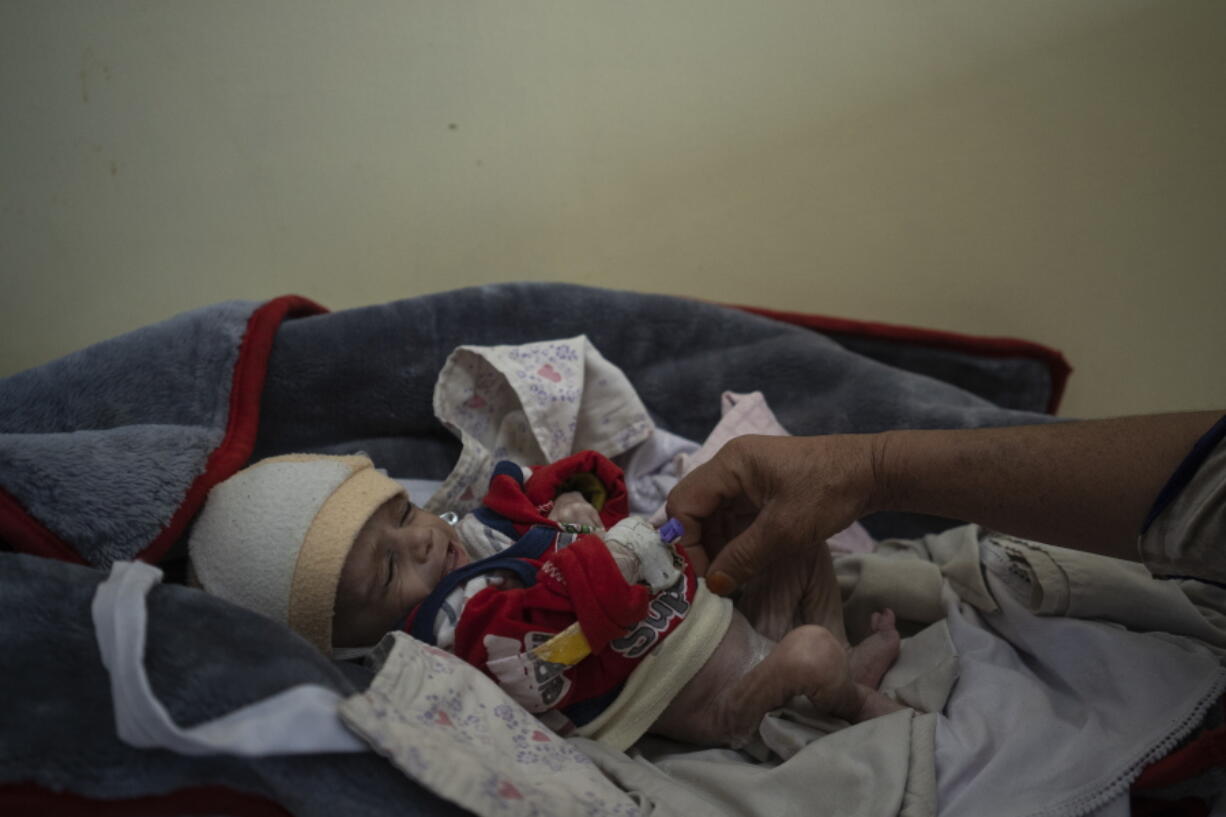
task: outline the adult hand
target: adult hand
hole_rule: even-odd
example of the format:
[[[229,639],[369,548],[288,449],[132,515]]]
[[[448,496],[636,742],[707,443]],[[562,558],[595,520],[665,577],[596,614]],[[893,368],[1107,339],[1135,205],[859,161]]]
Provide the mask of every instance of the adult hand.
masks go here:
[[[669,494],[667,512],[686,527],[682,542],[700,575],[706,574],[709,589],[721,595],[728,595],[773,562],[826,539],[873,510],[878,491],[875,469],[877,453],[876,435],[839,435],[815,437],[741,436],[730,441],[715,456],[682,479]]]
[[[1124,559],[1138,559],[1137,534],[1171,474],[1197,446],[1217,445],[1226,423],[1220,410],[984,429],[890,431],[878,434],[813,437],[741,437],[730,442],[716,456],[683,479],[670,494],[667,511],[685,525],[684,546],[714,592],[728,594],[776,559],[824,539],[864,515],[880,510],[910,511],[972,522],[1007,534]]]

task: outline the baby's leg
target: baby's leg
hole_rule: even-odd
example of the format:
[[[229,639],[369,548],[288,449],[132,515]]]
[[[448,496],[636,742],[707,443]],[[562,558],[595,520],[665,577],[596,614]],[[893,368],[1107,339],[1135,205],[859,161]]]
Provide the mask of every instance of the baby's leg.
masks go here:
[[[852,722],[857,722],[904,708],[869,686],[856,682],[845,648],[828,630],[816,625],[805,625],[795,629],[781,640],[769,656],[744,677],[730,694],[745,702],[750,710],[765,707],[753,723],[754,728],[765,712],[783,705],[793,697],[804,694],[818,711]],[[754,717],[754,711],[747,711],[745,717]]]
[[[893,611],[888,608],[871,615],[872,634],[857,645],[848,649],[848,659],[854,681],[874,689],[878,688],[882,678],[898,657],[900,650],[900,637],[895,625],[895,617]]]
[[[769,655],[775,645],[755,631],[743,615],[734,610],[727,630],[713,654],[673,699],[649,730],[654,733],[701,746],[724,745],[741,745],[751,738],[757,726],[756,720],[746,729],[741,714],[734,711],[736,700],[728,691]]]
[[[817,625],[803,625],[786,634],[776,645],[755,632],[743,616],[734,612],[732,624],[714,655],[673,701],[653,726],[651,732],[701,745],[742,745],[753,737],[763,716],[799,695],[807,696],[818,710],[854,722],[903,708],[878,692],[854,680],[844,645],[829,631]]]
[[[824,541],[803,550],[798,557],[776,560],[762,573],[746,584],[736,606],[749,619],[755,630],[774,641],[780,641],[790,632],[800,626],[811,624],[823,627],[845,646],[847,642],[844,628],[842,600],[829,550]]]
[[[872,624],[873,634],[853,648],[849,646],[844,628],[841,594],[828,547],[823,542],[803,551],[797,560],[779,560],[748,584],[737,602],[737,609],[744,613],[756,630],[771,640],[782,641],[792,630],[807,625],[817,625],[826,629],[847,648],[853,677],[856,682],[876,689],[882,677],[898,656],[900,643],[893,612],[887,609],[873,615]]]
[[[828,630],[816,625],[803,625],[788,633],[775,647],[768,656],[740,681],[735,691],[735,700],[746,707],[746,717],[759,717],[772,709],[783,705],[798,694],[807,697],[819,711],[850,721],[857,721],[865,697],[853,680],[844,647]]]

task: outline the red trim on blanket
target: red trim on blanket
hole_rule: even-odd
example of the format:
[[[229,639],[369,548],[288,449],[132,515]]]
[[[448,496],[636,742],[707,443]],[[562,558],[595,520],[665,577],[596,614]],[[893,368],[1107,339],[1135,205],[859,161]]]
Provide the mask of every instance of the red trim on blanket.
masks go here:
[[[210,815],[223,814],[235,817],[291,817],[291,813],[279,804],[266,798],[221,786],[203,786],[183,788],[166,794],[123,799],[96,799],[66,792],[56,792],[33,783],[0,784],[0,814],[36,814],[42,817],[160,817],[164,815]]]
[[[19,551],[80,564],[86,564],[86,560],[74,550],[62,542],[59,538],[25,510],[22,504],[0,486],[0,540]]]
[[[261,398],[270,354],[277,331],[285,319],[325,313],[330,310],[302,296],[286,295],[271,300],[260,307],[252,314],[243,337],[234,371],[230,393],[227,429],[222,441],[209,457],[204,472],[192,483],[178,509],[162,532],[137,557],[155,564],[182,534],[190,521],[203,505],[211,488],[239,470],[252,454],[257,436]]]
[[[1166,757],[1149,765],[1132,785],[1133,792],[1155,789],[1173,785],[1195,778],[1212,767],[1226,767],[1226,727],[1219,727],[1205,732],[1189,743]]]
[[[250,317],[242,338],[232,377],[226,431],[220,444],[209,456],[203,473],[193,481],[179,507],[163,530],[137,557],[155,564],[181,535],[204,501],[212,487],[237,471],[251,455],[258,430],[260,403],[271,349],[279,326],[287,319],[329,312],[327,308],[302,296],[288,295],[273,299],[257,308]],[[12,496],[0,487],[0,539],[16,550],[59,560],[85,564],[85,559],[35,518]]]
[[[1048,367],[1052,382],[1052,392],[1047,409],[1048,413],[1055,414],[1063,396],[1072,368],[1060,351],[1034,342],[1011,338],[979,336],[915,327],[849,319],[732,304],[724,305],[825,333],[850,335],[903,342],[991,357],[1025,357],[1037,360]]]
[[[1177,800],[1133,797],[1130,801],[1130,817],[1208,817],[1210,810],[1209,804],[1195,797],[1181,798]]]

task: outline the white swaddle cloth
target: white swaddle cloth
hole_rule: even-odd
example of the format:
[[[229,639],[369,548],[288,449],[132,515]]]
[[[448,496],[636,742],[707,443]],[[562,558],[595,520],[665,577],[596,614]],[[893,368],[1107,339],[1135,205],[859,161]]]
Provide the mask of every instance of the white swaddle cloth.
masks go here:
[[[164,575],[159,569],[142,562],[114,562],[109,578],[99,584],[91,608],[99,650],[110,677],[117,735],[127,744],[140,748],[160,748],[186,755],[229,754],[256,757],[271,755],[369,751],[369,747],[343,725],[338,714],[341,695],[318,684],[301,684],[190,728],[179,727],[154,693],[144,667],[147,617],[146,596]]]
[[[960,679],[937,726],[936,751],[940,812],[944,817],[1034,815],[1062,817],[1109,813],[1147,763],[1163,756],[1200,723],[1207,709],[1226,689],[1226,673],[1210,650],[1192,640],[1176,636],[1136,632],[1102,621],[1033,615],[1012,594],[1005,582],[988,570],[987,582],[1002,611],[984,615],[950,597],[947,603],[948,626],[960,660]]]

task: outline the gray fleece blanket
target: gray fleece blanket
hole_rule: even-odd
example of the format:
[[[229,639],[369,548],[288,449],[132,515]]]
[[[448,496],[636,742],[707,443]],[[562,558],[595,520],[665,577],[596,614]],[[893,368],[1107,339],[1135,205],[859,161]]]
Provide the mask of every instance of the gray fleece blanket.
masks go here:
[[[556,284],[508,284],[473,288],[333,313],[293,296],[264,303],[232,302],[195,310],[0,381],[0,544],[0,583],[0,628],[5,635],[0,670],[0,804],[60,802],[66,794],[109,800],[153,797],[166,814],[210,803],[220,812],[266,814],[273,803],[294,814],[446,814],[455,809],[417,786],[375,754],[261,759],[191,758],[128,747],[115,736],[107,680],[90,625],[89,604],[95,587],[114,560],[140,558],[173,567],[192,519],[212,486],[255,458],[286,452],[365,452],[395,475],[442,479],[457,460],[459,445],[431,414],[431,394],[443,360],[459,344],[514,344],[586,333],[603,355],[624,370],[661,428],[701,440],[718,421],[720,392],[761,390],[785,427],[798,434],[1042,423],[1055,386],[1049,360],[1034,354],[985,354],[888,339],[836,338],[739,310],[683,299]],[[331,664],[287,629],[186,587],[165,585],[153,590],[147,666],[155,689],[179,724],[188,727],[306,680],[349,693],[370,680],[361,668]],[[931,522],[883,517],[873,527],[878,535],[913,533]]]

